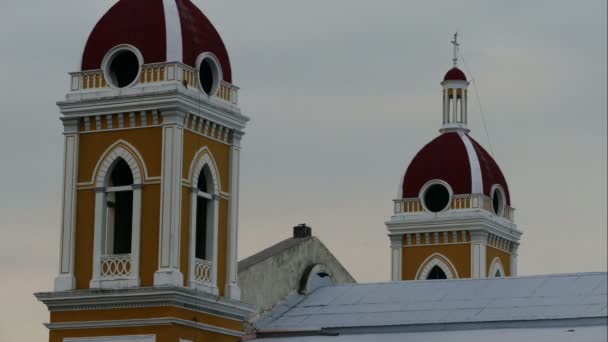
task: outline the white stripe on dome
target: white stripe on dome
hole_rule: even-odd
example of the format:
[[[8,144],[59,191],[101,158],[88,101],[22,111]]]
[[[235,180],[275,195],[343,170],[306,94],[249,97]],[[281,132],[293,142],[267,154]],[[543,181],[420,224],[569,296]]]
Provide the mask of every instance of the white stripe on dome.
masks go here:
[[[166,32],[166,36],[167,62],[183,62],[183,51],[182,38],[181,23],[179,13],[176,2],[176,0],[163,0],[163,5],[165,18]]]
[[[483,194],[483,183],[480,164],[477,154],[471,141],[468,137],[464,132],[458,131],[458,134],[461,138],[464,144],[467,151],[468,156],[471,170],[471,179],[472,183],[471,188],[471,194]]]

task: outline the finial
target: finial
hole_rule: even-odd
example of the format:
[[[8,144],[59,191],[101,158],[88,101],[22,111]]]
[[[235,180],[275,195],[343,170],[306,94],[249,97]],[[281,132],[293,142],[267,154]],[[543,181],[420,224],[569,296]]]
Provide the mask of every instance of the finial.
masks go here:
[[[453,41],[450,42],[454,45],[454,50],[453,63],[454,67],[456,67],[458,63],[458,52],[459,44],[457,40],[458,36],[458,32],[455,32],[454,35]]]

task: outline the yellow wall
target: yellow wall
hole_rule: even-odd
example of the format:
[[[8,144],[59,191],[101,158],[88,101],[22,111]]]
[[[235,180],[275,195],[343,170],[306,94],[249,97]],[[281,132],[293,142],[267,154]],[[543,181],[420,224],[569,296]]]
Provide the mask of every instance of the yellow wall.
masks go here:
[[[497,256],[500,260],[504,269],[505,275],[503,276],[511,276],[510,271],[510,254],[501,250],[495,248],[487,245],[486,250],[486,268],[487,272],[490,272],[491,263]]]
[[[439,253],[449,259],[456,269],[459,278],[470,278],[470,272],[471,259],[470,255],[471,251],[470,243],[462,243],[458,244],[436,245],[418,245],[403,247],[402,270],[402,280],[415,280],[416,274],[418,270],[426,259],[434,253]]]
[[[176,325],[169,325],[167,326],[158,326],[131,328],[119,328],[87,329],[61,330],[50,331],[50,342],[63,342],[65,338],[91,337],[141,335],[156,335],[156,342],[178,342],[182,339],[197,342],[235,342],[240,341],[240,338],[196,329],[188,327]]]
[[[110,131],[104,131],[84,134],[80,134],[78,165],[78,183],[87,182],[92,180],[95,167],[103,153],[113,144],[118,140],[122,140],[126,141],[134,147],[141,155],[145,162],[150,177],[160,177],[162,160],[162,132],[160,127],[152,127],[148,128],[144,128]]]

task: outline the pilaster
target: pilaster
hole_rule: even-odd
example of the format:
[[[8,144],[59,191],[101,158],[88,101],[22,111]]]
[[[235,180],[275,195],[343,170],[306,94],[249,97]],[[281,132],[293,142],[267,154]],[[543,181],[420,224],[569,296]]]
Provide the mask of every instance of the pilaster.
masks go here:
[[[176,110],[162,112],[163,121],[162,132],[163,141],[162,154],[161,189],[161,206],[159,248],[159,268],[154,277],[154,286],[166,285],[175,286],[183,286],[183,274],[179,271],[180,245],[181,199],[182,166],[183,160],[183,130],[186,113]]]
[[[63,172],[62,205],[62,217],[61,230],[59,274],[55,279],[54,284],[55,291],[66,291],[75,289],[74,263],[75,241],[75,230],[76,208],[77,193],[76,189],[78,170],[79,130],[79,119],[67,119],[63,121],[64,129],[64,163]]]
[[[403,280],[402,272],[403,272],[402,266],[403,264],[403,237],[402,233],[397,235],[389,235],[391,243],[391,281],[399,281]]]
[[[487,273],[486,268],[486,249],[488,237],[488,232],[484,231],[471,231],[471,278],[486,278]]]
[[[518,251],[519,243],[513,242],[512,241],[510,251],[511,255],[510,260],[510,276],[515,278],[518,274],[517,265]]]
[[[230,173],[230,209],[228,242],[229,241],[227,278],[225,292],[225,297],[235,300],[240,300],[241,292],[237,282],[238,239],[238,220],[239,198],[239,183],[240,161],[240,154],[242,133],[235,131],[232,137],[232,141],[230,153],[231,162]]]

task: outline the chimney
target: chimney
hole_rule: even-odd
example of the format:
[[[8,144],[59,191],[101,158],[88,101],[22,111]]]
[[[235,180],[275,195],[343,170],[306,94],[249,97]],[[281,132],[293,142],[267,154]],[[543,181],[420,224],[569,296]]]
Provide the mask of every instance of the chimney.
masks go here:
[[[312,233],[312,229],[305,224],[301,224],[299,225],[294,227],[293,230],[293,238],[304,238],[311,237]]]

